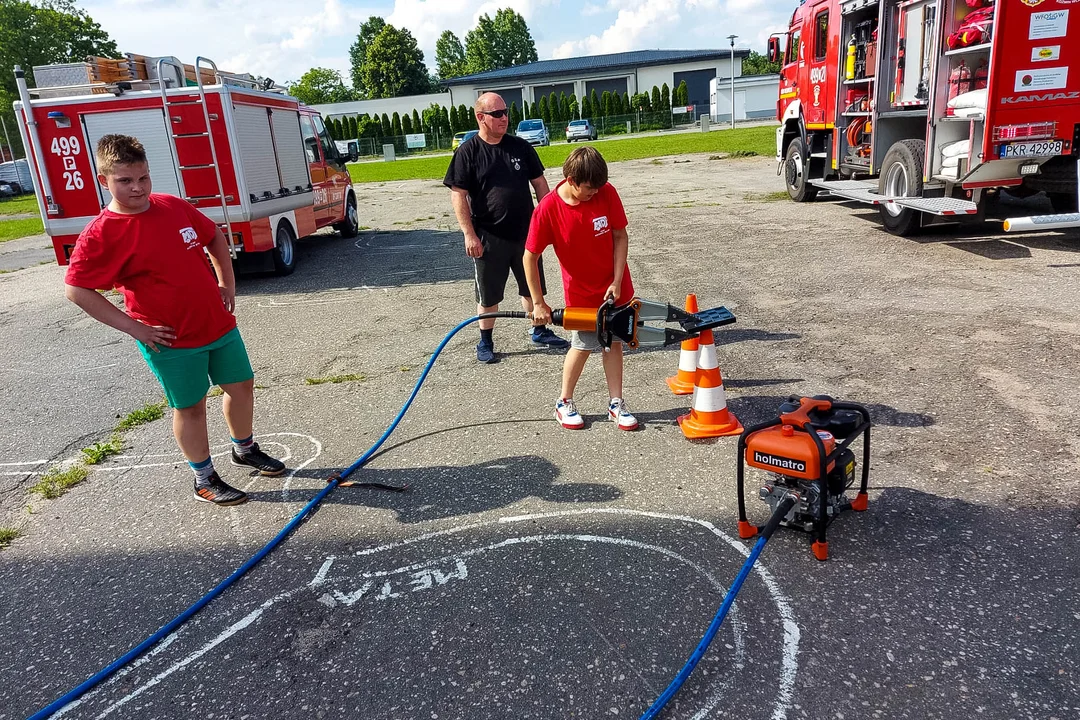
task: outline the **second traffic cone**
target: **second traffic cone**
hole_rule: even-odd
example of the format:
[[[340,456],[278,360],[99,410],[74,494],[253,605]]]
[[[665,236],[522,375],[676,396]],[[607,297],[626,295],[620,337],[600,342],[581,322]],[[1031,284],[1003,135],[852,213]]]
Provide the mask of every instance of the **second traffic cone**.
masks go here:
[[[722,378],[719,370],[713,336],[711,330],[705,330],[700,334],[699,345],[698,367],[693,395],[691,412],[677,419],[685,436],[690,439],[698,439],[722,436],[739,435],[744,428],[735,415],[728,410]]]
[[[682,342],[681,346],[678,370],[676,376],[666,378],[666,383],[675,395],[688,395],[694,392],[698,363],[699,339],[695,337]],[[697,313],[699,309],[695,294],[689,294],[686,299],[685,310],[689,313]]]

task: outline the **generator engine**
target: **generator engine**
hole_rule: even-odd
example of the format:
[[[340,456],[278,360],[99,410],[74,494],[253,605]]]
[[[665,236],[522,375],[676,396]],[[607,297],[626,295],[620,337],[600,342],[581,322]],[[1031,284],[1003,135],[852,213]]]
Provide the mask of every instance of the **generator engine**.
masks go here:
[[[850,508],[859,511],[867,509],[870,415],[864,407],[851,403],[838,402],[827,396],[820,395],[812,397],[793,396],[781,406],[778,419],[746,429],[740,438],[737,483],[739,510],[739,535],[745,539],[757,535],[759,528],[747,522],[744,497],[744,464],[768,472],[769,476],[759,489],[759,496],[774,512],[784,497],[792,493],[799,499],[782,520],[781,525],[813,534],[812,551],[820,561],[828,558],[826,527],[843,511]],[[860,488],[854,499],[849,499],[847,492],[855,482],[856,457],[848,445],[862,437],[863,463]]]

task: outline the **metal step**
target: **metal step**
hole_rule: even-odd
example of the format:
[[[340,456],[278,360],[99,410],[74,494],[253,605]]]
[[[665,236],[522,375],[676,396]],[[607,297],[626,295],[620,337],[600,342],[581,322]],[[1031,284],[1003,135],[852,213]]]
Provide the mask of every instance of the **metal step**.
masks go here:
[[[810,183],[816,187],[840,198],[877,205],[886,199],[878,193],[878,180],[847,180],[831,181],[815,180]]]
[[[179,166],[180,171],[189,170],[213,168],[217,166],[212,163],[211,164],[207,164],[188,166]]]
[[[884,201],[931,214],[943,216],[976,214],[978,210],[977,204],[969,201],[953,198],[897,198],[889,199],[883,198]]]
[[[199,137],[209,137],[209,133],[205,132],[199,133],[175,134],[171,134],[174,139],[186,138]]]

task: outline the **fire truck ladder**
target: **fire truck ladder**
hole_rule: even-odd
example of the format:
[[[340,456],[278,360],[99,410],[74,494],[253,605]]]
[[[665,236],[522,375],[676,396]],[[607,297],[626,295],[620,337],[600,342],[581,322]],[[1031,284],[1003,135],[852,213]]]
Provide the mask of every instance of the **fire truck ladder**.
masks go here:
[[[226,239],[231,257],[235,259],[237,255],[237,247],[234,243],[215,142],[211,130],[211,119],[217,119],[217,115],[211,115],[208,111],[205,88],[200,70],[204,61],[212,68],[219,85],[221,83],[220,74],[214,61],[198,56],[195,65],[195,72],[199,98],[193,99],[186,95],[181,99],[170,101],[167,92],[167,83],[161,82],[160,87],[171,153],[178,172],[177,177],[181,196],[187,201],[208,200],[219,200],[222,211]],[[206,131],[194,133],[174,133],[172,129],[173,118],[168,111],[170,107],[200,105],[202,109]],[[192,165],[186,166],[180,164],[176,141],[180,138],[205,137],[208,141],[211,158],[211,164]],[[209,196],[188,196],[183,178],[186,170],[213,168],[217,187],[217,194]],[[165,78],[162,73],[164,65],[168,64],[178,69],[180,79],[186,75],[183,66],[166,58],[161,58],[157,63],[158,78]],[[224,96],[222,102],[224,108]]]

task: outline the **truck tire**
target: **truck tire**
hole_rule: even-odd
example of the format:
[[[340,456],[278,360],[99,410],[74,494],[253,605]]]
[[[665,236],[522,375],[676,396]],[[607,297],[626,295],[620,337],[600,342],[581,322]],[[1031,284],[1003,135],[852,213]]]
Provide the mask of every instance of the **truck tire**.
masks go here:
[[[1024,178],[1024,186],[1036,191],[1044,191],[1048,194],[1070,194],[1075,197],[1077,193],[1078,171],[1076,158],[1072,156],[1059,156],[1052,158],[1042,165],[1038,174]]]
[[[888,197],[920,197],[923,192],[923,174],[925,151],[925,140],[904,140],[896,143],[888,150],[881,167],[879,183],[879,194]],[[879,205],[882,222],[886,230],[892,234],[900,236],[909,236],[917,233],[921,226],[921,212],[908,208],[903,208],[891,203],[883,203]]]
[[[359,231],[359,223],[357,211],[357,204],[354,195],[350,192],[346,203],[345,218],[342,222],[335,225],[335,228],[343,238],[351,238],[356,237]]]
[[[274,263],[274,273],[279,276],[286,276],[291,274],[296,266],[295,241],[295,235],[288,222],[281,222],[276,232],[274,249],[271,251]]]
[[[804,144],[801,138],[796,137],[789,144],[785,156],[784,168],[785,184],[790,198],[796,202],[808,202],[814,200],[819,189],[810,184],[808,176],[809,158]]]

